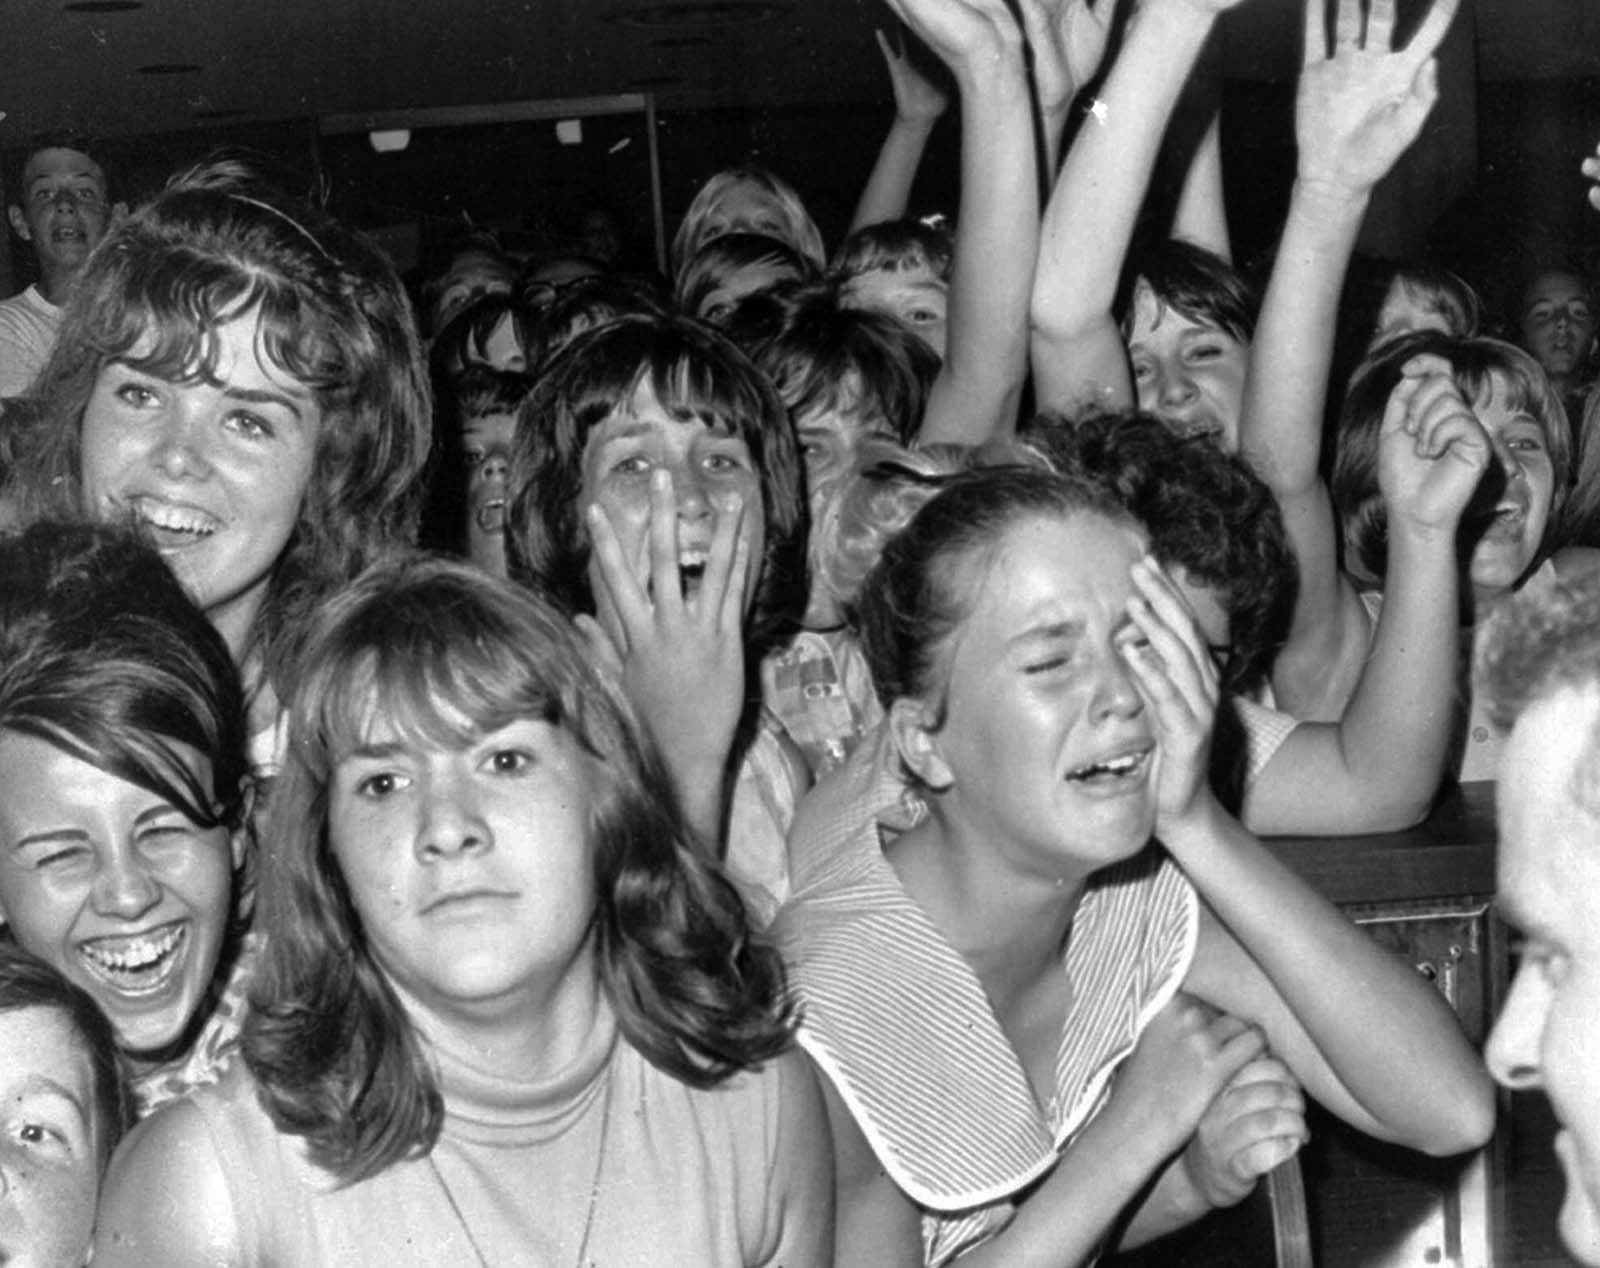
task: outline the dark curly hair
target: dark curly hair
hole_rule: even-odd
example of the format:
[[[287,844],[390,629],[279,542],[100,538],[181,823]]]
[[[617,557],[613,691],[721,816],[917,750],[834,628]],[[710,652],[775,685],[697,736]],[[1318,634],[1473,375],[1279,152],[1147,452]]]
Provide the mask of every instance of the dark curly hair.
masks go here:
[[[1298,577],[1276,498],[1242,458],[1226,453],[1205,438],[1184,439],[1153,416],[1131,413],[1092,415],[1071,421],[1048,415],[1036,419],[1023,434],[1060,469],[1102,489],[1149,530],[1152,553],[1166,565],[1182,569],[1193,583],[1214,590],[1230,621],[1230,653],[1223,674],[1224,689],[1245,694],[1263,682],[1286,635]]]

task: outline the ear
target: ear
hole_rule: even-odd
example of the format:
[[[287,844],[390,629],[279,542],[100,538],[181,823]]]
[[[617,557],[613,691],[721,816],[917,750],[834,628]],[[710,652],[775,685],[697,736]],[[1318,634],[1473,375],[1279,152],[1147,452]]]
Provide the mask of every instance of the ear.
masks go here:
[[[888,724],[895,747],[903,763],[920,782],[935,793],[947,789],[953,781],[953,775],[943,757],[931,707],[923,702],[902,697],[892,704],[888,717]]]
[[[26,242],[31,242],[31,233],[21,208],[14,204],[8,206],[7,210],[9,223],[19,238]]]
[[[112,204],[108,221],[107,229],[117,226],[128,214],[128,204],[124,201],[119,201]]]

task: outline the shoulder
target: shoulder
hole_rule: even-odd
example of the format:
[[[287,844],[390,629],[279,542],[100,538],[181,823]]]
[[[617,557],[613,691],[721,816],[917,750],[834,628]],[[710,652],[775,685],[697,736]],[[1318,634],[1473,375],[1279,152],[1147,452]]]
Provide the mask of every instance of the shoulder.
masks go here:
[[[170,1266],[231,1264],[241,1262],[238,1231],[222,1157],[209,1120],[195,1100],[181,1100],[164,1107],[135,1127],[116,1152],[102,1188],[93,1260],[100,1267],[158,1263]]]

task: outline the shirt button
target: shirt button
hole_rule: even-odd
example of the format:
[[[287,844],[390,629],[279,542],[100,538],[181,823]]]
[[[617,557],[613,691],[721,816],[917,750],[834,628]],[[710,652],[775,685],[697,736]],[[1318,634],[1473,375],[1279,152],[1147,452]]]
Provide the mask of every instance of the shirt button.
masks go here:
[[[1472,741],[1481,743],[1486,742],[1489,738],[1489,734],[1488,729],[1482,726],[1477,726],[1472,729]]]

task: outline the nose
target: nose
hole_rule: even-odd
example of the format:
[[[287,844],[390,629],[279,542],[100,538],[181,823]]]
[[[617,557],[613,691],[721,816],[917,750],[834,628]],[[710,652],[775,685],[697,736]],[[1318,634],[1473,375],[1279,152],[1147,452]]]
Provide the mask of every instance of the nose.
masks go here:
[[[158,421],[153,458],[158,469],[175,479],[201,479],[210,473],[210,460],[206,448],[204,417],[180,400]]]
[[[488,452],[478,468],[477,477],[483,483],[493,483],[504,484],[508,478],[509,466],[508,457],[504,449],[495,449]]]
[[[1540,1053],[1546,1016],[1549,1008],[1549,988],[1535,968],[1524,965],[1518,972],[1500,1015],[1496,1021],[1486,1046],[1485,1057],[1489,1071],[1497,1082],[1511,1090],[1525,1090],[1541,1086],[1543,1081],[1540,1063]]]
[[[704,474],[697,463],[692,460],[674,464],[671,472],[673,485],[679,517],[684,520],[695,520],[703,518],[709,514],[711,509]]]
[[[1132,717],[1143,709],[1143,699],[1132,676],[1118,651],[1113,648],[1103,660],[1103,668],[1090,703],[1092,721],[1101,721],[1116,717]]]
[[[454,858],[462,854],[487,849],[492,843],[489,828],[482,816],[475,792],[468,777],[451,772],[430,775],[424,797],[417,838],[417,855],[423,862],[436,862]]]
[[[1160,404],[1168,408],[1180,407],[1190,402],[1196,395],[1195,385],[1188,373],[1180,367],[1162,367],[1158,372],[1157,392]]]
[[[137,919],[159,902],[162,888],[132,847],[115,850],[98,871],[93,884],[92,895],[94,909],[99,914],[127,920]]]

